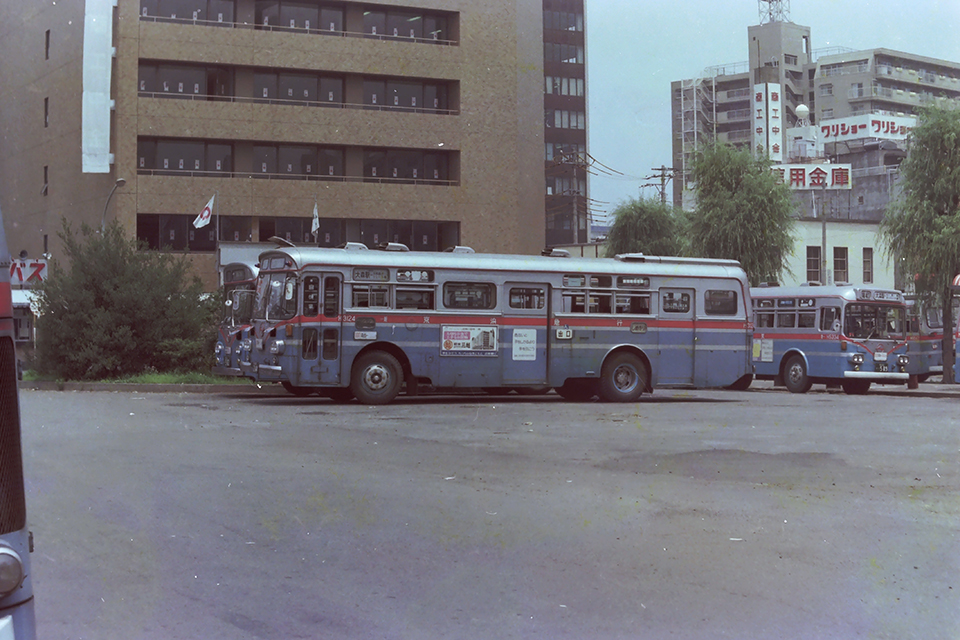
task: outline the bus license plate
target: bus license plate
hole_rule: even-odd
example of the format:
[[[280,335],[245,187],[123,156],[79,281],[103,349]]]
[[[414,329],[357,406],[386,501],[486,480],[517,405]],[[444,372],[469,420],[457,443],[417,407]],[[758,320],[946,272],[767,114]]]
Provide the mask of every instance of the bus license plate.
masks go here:
[[[878,372],[885,372],[883,373],[889,372],[889,367],[887,363],[875,363],[875,371]]]

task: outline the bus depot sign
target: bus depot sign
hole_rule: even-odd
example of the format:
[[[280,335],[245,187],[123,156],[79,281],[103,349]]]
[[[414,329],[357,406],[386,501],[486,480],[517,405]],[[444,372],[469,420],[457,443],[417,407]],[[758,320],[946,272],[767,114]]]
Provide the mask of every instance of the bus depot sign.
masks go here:
[[[47,277],[47,263],[46,259],[39,259],[35,260],[12,260],[9,272],[10,282],[12,286],[29,287],[44,281]]]
[[[851,164],[833,164],[811,163],[809,164],[787,164],[775,165],[770,169],[778,179],[778,182],[787,184],[791,189],[800,190],[848,190],[852,189],[851,180]]]

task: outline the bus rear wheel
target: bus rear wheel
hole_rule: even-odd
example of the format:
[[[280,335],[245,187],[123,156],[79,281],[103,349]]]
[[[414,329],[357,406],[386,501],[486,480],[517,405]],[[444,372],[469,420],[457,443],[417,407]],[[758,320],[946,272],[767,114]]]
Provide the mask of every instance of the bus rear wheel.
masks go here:
[[[806,366],[802,357],[798,355],[793,355],[786,361],[783,372],[783,378],[784,384],[789,391],[793,393],[806,393],[812,387],[812,382],[808,376]]]
[[[600,379],[600,394],[603,399],[610,402],[630,402],[639,399],[647,386],[648,377],[645,364],[636,355],[622,353],[613,356],[606,361],[602,367]]]
[[[871,383],[869,380],[860,380],[855,379],[851,380],[845,380],[840,384],[845,394],[852,395],[865,395],[869,390]]]
[[[353,366],[350,389],[360,402],[366,404],[380,405],[389,403],[398,395],[402,385],[403,379],[402,369],[397,359],[388,353],[381,351],[373,351],[359,357]]]

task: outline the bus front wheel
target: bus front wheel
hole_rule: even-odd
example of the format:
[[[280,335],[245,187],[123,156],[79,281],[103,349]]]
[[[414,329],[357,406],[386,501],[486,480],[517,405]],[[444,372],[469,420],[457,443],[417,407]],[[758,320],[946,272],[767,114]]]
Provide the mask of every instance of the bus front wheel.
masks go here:
[[[648,377],[645,364],[638,357],[627,353],[622,353],[613,356],[605,362],[601,371],[600,382],[600,394],[603,399],[610,402],[630,402],[639,399],[646,389]]]
[[[806,366],[802,357],[798,355],[793,355],[787,361],[784,367],[783,376],[784,383],[787,389],[793,393],[807,393],[813,384],[807,374]]]
[[[288,392],[298,397],[306,397],[316,391],[316,389],[311,387],[296,386],[288,381],[281,381],[281,386]]]
[[[378,405],[390,403],[398,394],[401,388],[403,380],[402,369],[397,359],[388,353],[381,351],[373,351],[358,358],[353,367],[350,389],[361,403]]]

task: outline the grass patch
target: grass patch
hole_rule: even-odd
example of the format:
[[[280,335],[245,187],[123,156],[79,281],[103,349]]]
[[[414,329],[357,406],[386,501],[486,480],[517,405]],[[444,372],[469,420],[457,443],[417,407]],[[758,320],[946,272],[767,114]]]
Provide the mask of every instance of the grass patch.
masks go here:
[[[219,385],[242,384],[255,384],[250,378],[219,376],[202,372],[190,372],[162,373],[152,372],[123,378],[107,379],[87,382],[142,384],[192,384]],[[54,380],[53,378],[41,376],[32,370],[24,370],[23,375],[23,381],[37,381]]]

